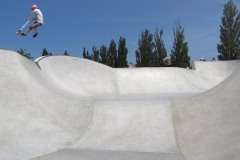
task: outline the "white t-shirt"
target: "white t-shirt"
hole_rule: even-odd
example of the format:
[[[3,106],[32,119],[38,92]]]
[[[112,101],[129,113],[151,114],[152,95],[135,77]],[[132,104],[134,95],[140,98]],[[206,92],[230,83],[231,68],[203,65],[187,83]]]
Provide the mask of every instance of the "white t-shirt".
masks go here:
[[[44,23],[43,19],[43,15],[41,11],[38,9],[34,9],[32,12],[36,14],[36,18],[37,22],[41,23],[42,25]]]

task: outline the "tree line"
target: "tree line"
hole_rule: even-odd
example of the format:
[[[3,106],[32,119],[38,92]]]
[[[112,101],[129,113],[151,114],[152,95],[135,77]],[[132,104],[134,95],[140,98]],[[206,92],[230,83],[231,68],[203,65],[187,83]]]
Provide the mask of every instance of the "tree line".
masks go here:
[[[135,52],[136,62],[136,67],[164,67],[168,66],[179,67],[185,68],[190,67],[190,57],[188,54],[188,43],[185,38],[184,29],[178,21],[173,29],[173,33],[174,37],[173,44],[170,55],[170,59],[166,59],[167,55],[167,51],[164,44],[163,38],[163,30],[156,26],[155,33],[150,33],[149,29],[145,29],[141,34],[138,40],[138,47]],[[222,19],[222,23],[220,26],[220,42],[217,46],[218,54],[218,60],[231,60],[240,59],[240,14],[236,4],[231,0],[229,0],[224,6]],[[119,68],[128,67],[127,54],[128,56],[128,50],[126,46],[126,40],[124,37],[120,37],[117,45],[114,40],[110,41],[109,47],[102,45],[98,50],[97,46],[92,46],[92,53],[89,53],[84,46],[83,50],[83,58],[95,61],[109,66],[115,68]],[[30,53],[26,53],[26,49],[21,49],[17,52],[30,59],[33,59]],[[43,50],[42,56],[52,55],[52,53],[48,52],[45,47]],[[66,51],[62,54],[69,56],[70,54]]]
[[[104,45],[101,46],[100,49],[96,49],[98,48],[95,46],[92,47],[92,52],[93,53],[89,54],[88,50],[87,52],[85,47],[83,50],[83,58],[85,58],[101,63],[109,66],[115,68],[120,68],[129,67],[128,64],[127,58],[128,50],[126,47],[126,40],[124,37],[120,37],[118,44],[118,48],[113,38],[110,42],[109,48]]]

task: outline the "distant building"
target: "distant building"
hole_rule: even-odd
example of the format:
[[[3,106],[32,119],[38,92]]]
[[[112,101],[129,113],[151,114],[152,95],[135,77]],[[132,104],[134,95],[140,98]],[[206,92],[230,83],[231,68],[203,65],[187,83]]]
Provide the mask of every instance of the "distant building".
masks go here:
[[[172,62],[171,59],[166,59],[164,62],[166,66],[172,66]]]
[[[129,68],[136,68],[136,64],[130,63]]]

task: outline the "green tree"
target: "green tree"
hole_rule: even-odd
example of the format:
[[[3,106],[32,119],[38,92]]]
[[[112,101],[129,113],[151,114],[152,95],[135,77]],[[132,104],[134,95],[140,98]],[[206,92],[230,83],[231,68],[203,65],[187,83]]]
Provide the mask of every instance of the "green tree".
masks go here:
[[[240,14],[238,8],[237,10],[237,5],[233,3],[233,0],[229,0],[225,5],[224,3],[224,7],[222,19],[222,25],[220,25],[220,42],[217,46],[218,52],[219,53],[218,58],[220,60],[232,60],[237,59],[238,56],[240,56]]]
[[[114,40],[111,40],[110,45],[108,51],[108,61],[107,65],[113,67],[113,68],[116,67],[117,61],[117,53],[116,44]]]
[[[83,51],[83,58],[90,59],[91,61],[92,58],[89,54],[88,50],[87,52],[85,47],[84,46]]]
[[[139,67],[150,67],[154,66],[155,58],[154,52],[153,50],[155,45],[153,41],[153,35],[146,29],[145,31],[141,33],[141,36],[138,41],[138,50],[135,51],[136,55],[136,62],[137,62],[136,66]]]
[[[107,47],[104,45],[103,44],[100,48],[100,52],[101,62],[102,63],[106,65],[107,65],[108,59],[107,51]]]
[[[170,57],[171,57],[172,66],[176,67],[180,67],[185,68],[190,67],[190,57],[188,55],[188,44],[189,43],[185,42],[184,30],[182,26],[181,26],[179,22],[178,21],[174,30],[173,28],[174,37],[173,48],[172,48]]]
[[[128,50],[126,47],[126,39],[122,37],[121,36],[118,44],[118,56],[117,60],[118,58],[118,63],[117,67],[120,68],[129,67],[128,64],[127,58]]]
[[[93,46],[92,49],[93,53],[91,57],[93,57],[91,59],[97,62],[100,62],[100,58],[99,55],[100,55],[99,51],[96,46]]]
[[[87,58],[86,49],[84,46],[83,51],[83,58]]]
[[[18,53],[23,56],[31,60],[33,60],[33,58],[30,53],[27,52],[26,49],[19,48],[21,49],[17,50]]]
[[[87,59],[90,59],[91,61],[92,58],[90,54],[89,55],[89,51],[87,51]]]
[[[70,55],[65,49],[64,55],[66,56],[70,56]]]
[[[42,54],[42,56],[47,56],[52,55],[46,50],[48,49],[44,48]]]
[[[155,60],[155,66],[159,66],[161,67],[165,66],[165,64],[164,60],[167,56],[167,51],[165,47],[164,43],[162,39],[163,34],[163,30],[161,28],[160,32],[157,26],[156,29],[154,36],[155,46],[154,53],[156,57]]]

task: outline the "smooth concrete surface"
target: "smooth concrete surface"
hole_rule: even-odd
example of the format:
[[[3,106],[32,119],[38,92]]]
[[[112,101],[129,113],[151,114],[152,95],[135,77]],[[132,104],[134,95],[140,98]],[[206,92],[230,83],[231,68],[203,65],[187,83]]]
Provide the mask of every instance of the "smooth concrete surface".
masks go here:
[[[95,103],[95,109],[92,121],[95,122],[90,124],[88,130],[84,136],[71,147],[78,148],[85,148],[97,150],[98,149],[109,150],[126,151],[149,152],[172,153],[179,153],[175,137],[173,122],[171,114],[171,102],[167,100],[162,100],[158,101],[130,101],[113,101],[109,102],[104,101]]]
[[[179,147],[180,147],[183,154],[185,155],[186,159],[203,160],[236,160],[240,159],[240,124],[239,126],[240,118],[240,67],[238,64],[238,67],[232,75],[219,85],[201,95],[187,99],[177,100],[173,100],[173,113]]]
[[[33,62],[13,51],[5,50],[0,50],[0,131],[0,160],[7,160],[91,160],[121,160],[125,159],[136,160],[240,160],[240,98],[240,61],[212,62],[193,62],[194,69],[170,68],[136,68],[114,69],[92,61],[75,57],[63,56],[40,57]]]
[[[47,155],[32,159],[33,160],[150,160],[184,160],[184,156],[177,154],[164,154],[160,153],[144,152],[130,152],[114,151],[94,150],[87,150],[69,149],[65,149],[58,152],[52,153]]]

